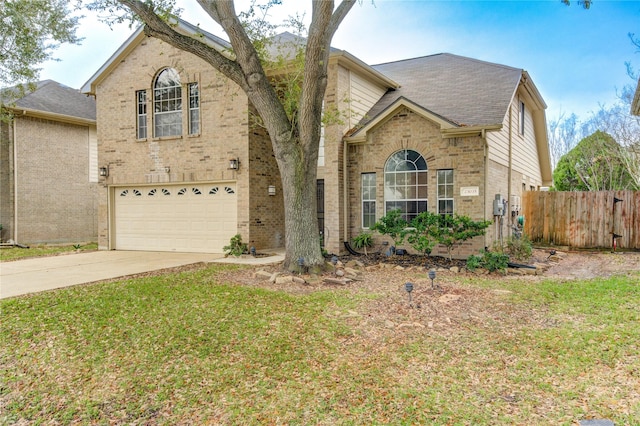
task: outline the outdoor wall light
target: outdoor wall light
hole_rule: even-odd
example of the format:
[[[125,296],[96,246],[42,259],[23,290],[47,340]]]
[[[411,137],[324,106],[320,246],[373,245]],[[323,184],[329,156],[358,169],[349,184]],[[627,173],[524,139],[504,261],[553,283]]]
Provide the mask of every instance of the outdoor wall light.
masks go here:
[[[107,166],[105,167],[99,167],[99,176],[104,177],[108,177],[109,175],[109,167]]]
[[[240,165],[240,161],[238,158],[234,158],[229,160],[229,165],[228,169],[233,170],[238,170]]]
[[[276,194],[276,189],[274,185],[269,185],[268,190],[268,195],[271,196],[275,196]]]
[[[170,167],[168,166],[167,165],[164,169],[165,173],[170,173]]]

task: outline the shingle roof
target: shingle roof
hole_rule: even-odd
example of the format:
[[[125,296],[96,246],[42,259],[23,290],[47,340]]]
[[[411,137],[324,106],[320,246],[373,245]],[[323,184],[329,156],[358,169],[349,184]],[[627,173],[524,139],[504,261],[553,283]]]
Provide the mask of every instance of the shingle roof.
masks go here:
[[[522,75],[522,70],[510,67],[445,53],[371,66],[376,70],[395,80],[402,86],[398,89],[388,91],[371,109],[362,125],[374,118],[392,104],[402,97],[455,124],[462,126],[475,126],[501,124]]]
[[[58,114],[85,119],[96,120],[96,104],[94,98],[83,94],[78,90],[63,85],[52,80],[44,80],[37,83],[35,90],[16,100],[12,106],[16,108],[21,108]]]

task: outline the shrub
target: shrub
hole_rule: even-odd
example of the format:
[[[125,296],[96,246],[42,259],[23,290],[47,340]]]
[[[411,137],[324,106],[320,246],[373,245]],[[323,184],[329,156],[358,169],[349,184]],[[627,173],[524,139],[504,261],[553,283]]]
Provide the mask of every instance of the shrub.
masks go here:
[[[353,242],[354,248],[359,249],[364,249],[365,255],[367,255],[367,248],[373,246],[373,238],[371,233],[367,232],[363,232],[353,238]]]
[[[480,267],[484,268],[491,272],[498,270],[505,271],[508,265],[509,257],[508,255],[498,252],[494,252],[482,250],[480,256],[474,255],[470,255],[467,259],[466,268],[472,271]]]
[[[478,268],[482,267],[482,257],[480,256],[475,255],[471,254],[467,259],[466,264],[467,270],[468,268],[471,272]]]
[[[489,221],[473,221],[470,217],[462,215],[438,215],[438,220],[437,235],[434,235],[438,242],[446,247],[450,261],[452,257],[451,253],[454,246],[474,237],[484,235],[486,228],[492,223]]]
[[[531,258],[533,250],[532,244],[528,237],[524,233],[520,238],[510,237],[506,243],[505,252],[511,257],[518,260],[523,261],[529,260]]]
[[[242,242],[242,238],[240,234],[237,234],[230,239],[230,244],[223,247],[225,253],[225,257],[231,255],[235,256],[239,256],[243,254],[247,251],[247,244]]]
[[[408,231],[408,241],[415,250],[428,256],[437,242],[439,215],[427,211],[421,213],[411,221],[411,227]]]
[[[408,224],[406,220],[403,218],[400,209],[390,211],[384,216],[379,219],[370,229],[384,235],[387,235],[392,238],[396,247],[400,245],[404,242],[405,237],[408,232],[407,228]]]
[[[508,264],[509,256],[505,254],[497,252],[484,251],[483,253],[482,263],[484,268],[492,272],[498,270],[502,271],[506,271]]]

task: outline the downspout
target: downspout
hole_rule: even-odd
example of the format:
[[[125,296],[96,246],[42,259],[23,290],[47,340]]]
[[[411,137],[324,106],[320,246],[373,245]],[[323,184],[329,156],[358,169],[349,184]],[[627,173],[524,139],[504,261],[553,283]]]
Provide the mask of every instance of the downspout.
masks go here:
[[[484,196],[483,220],[487,221],[487,203],[489,171],[489,161],[488,157],[489,153],[489,146],[486,137],[486,130],[482,128],[481,133],[481,137],[484,142],[484,160],[485,164],[484,179],[484,191],[483,189]],[[487,236],[486,231],[483,236],[483,246],[488,248],[487,240]]]
[[[508,154],[509,156],[508,177],[507,200],[509,208],[510,211],[512,188],[512,163],[513,159],[512,154],[512,147],[513,143],[512,134],[512,115],[513,103],[511,103],[509,110],[509,134],[508,132],[509,140],[509,145]],[[509,213],[508,219],[508,223],[512,224],[511,216],[510,212],[506,211],[504,213],[505,216]]]
[[[347,156],[348,152],[348,144],[343,138],[343,241],[349,241],[348,236],[348,216],[349,212],[348,205],[348,187],[347,189],[348,177],[347,166],[348,160]]]

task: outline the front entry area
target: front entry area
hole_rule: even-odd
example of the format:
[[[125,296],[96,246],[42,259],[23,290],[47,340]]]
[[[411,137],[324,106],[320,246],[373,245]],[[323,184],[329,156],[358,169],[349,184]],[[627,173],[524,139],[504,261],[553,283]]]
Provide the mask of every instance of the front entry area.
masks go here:
[[[223,248],[237,232],[237,196],[235,183],[223,182],[224,183],[188,184],[161,184],[150,186],[143,185],[112,188],[112,249],[122,250],[166,251],[210,253],[223,253]]]

